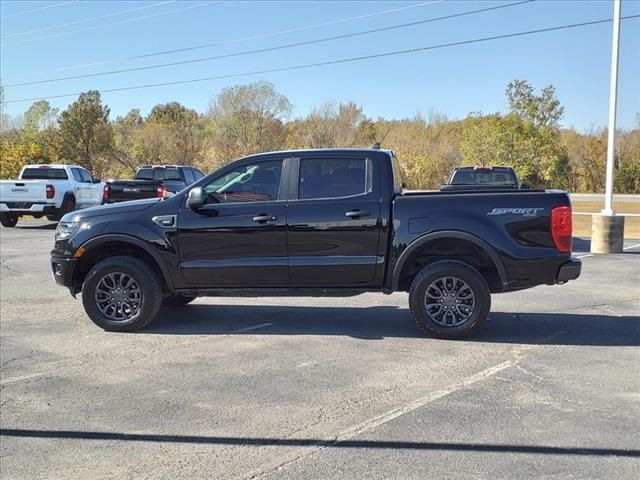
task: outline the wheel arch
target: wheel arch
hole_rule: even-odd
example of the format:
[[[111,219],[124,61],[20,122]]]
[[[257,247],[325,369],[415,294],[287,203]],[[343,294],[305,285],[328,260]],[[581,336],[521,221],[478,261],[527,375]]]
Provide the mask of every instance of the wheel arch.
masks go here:
[[[169,291],[173,291],[174,285],[170,274],[157,252],[143,241],[137,238],[128,235],[120,234],[108,234],[93,238],[81,245],[86,251],[79,259],[74,270],[74,288],[79,288],[90,269],[98,262],[106,258],[114,256],[130,255],[143,261],[150,266],[158,276],[164,289]]]
[[[75,193],[76,192],[70,191],[66,191],[63,196],[62,201],[60,208],[63,208],[66,201],[70,199],[71,199],[75,202],[73,203],[77,203],[77,199]]]
[[[450,231],[440,231],[426,234],[416,239],[407,246],[398,259],[393,270],[391,286],[393,291],[406,290],[404,277],[411,274],[411,269],[416,261],[425,257],[430,258],[429,253],[445,244],[452,249],[459,248],[472,249],[472,251],[480,254],[482,258],[478,258],[478,261],[470,261],[464,262],[478,269],[478,262],[484,261],[489,271],[481,271],[493,291],[508,291],[508,277],[504,266],[496,251],[484,240],[472,234],[461,231],[452,230]],[[422,267],[439,260],[447,259],[458,260],[455,255],[445,255],[439,258],[436,251],[435,257],[418,264]]]

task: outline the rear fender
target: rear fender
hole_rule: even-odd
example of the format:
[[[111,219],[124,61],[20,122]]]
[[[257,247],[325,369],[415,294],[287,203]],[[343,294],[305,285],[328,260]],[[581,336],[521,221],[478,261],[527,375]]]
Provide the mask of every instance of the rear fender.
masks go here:
[[[405,263],[411,256],[418,249],[431,241],[448,238],[465,240],[473,243],[485,251],[492,261],[498,272],[503,289],[503,291],[507,291],[509,286],[508,279],[504,265],[497,253],[487,242],[476,236],[462,231],[439,231],[423,235],[411,242],[401,254],[393,269],[391,287],[393,291],[397,291],[402,270]]]

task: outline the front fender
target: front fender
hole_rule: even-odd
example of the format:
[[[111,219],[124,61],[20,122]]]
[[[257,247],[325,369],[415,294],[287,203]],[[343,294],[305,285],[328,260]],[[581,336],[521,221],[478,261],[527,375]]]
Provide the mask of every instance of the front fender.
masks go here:
[[[108,233],[90,239],[79,246],[89,251],[95,248],[111,242],[119,242],[128,243],[142,249],[150,255],[154,260],[162,273],[166,285],[172,290],[175,288],[173,277],[166,264],[157,250],[152,247],[150,243],[134,236],[123,234]]]

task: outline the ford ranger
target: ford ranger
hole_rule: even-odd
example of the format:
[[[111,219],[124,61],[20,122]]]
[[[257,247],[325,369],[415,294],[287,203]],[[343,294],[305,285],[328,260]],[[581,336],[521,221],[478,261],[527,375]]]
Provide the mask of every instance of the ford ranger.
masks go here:
[[[571,255],[572,240],[571,203],[566,192],[526,190],[423,192],[404,190],[397,159],[392,151],[377,149],[324,149],[265,153],[242,158],[205,177],[171,198],[140,200],[67,214],[58,225],[50,263],[55,281],[75,294],[81,292],[83,305],[90,320],[107,331],[129,331],[143,327],[153,319],[163,305],[184,306],[199,296],[353,295],[365,292],[409,292],[409,308],[418,325],[426,332],[440,338],[459,338],[478,330],[489,314],[492,293],[508,292],[544,284],[561,284],[579,277],[582,263]]]

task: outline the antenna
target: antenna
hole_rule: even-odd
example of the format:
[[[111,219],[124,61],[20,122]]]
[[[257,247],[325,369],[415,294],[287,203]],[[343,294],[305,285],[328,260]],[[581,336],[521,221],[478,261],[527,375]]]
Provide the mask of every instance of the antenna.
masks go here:
[[[370,148],[379,150],[381,147],[382,142],[386,139],[387,136],[390,132],[392,128],[393,127],[389,127],[389,128],[380,141],[376,141]]]

